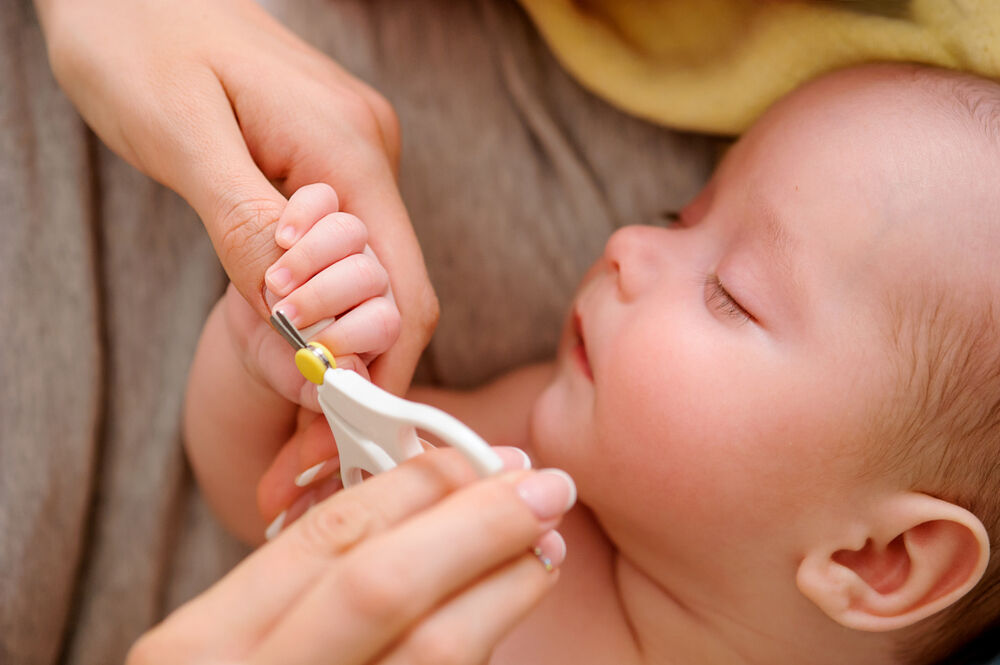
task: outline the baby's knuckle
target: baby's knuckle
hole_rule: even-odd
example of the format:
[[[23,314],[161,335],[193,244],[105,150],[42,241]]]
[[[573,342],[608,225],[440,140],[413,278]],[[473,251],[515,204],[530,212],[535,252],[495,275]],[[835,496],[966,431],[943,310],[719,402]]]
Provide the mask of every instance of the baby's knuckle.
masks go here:
[[[356,283],[363,285],[366,291],[382,291],[388,283],[388,278],[383,267],[379,263],[378,261],[364,254],[356,254],[351,257],[352,263],[352,268],[355,274]]]
[[[371,305],[372,323],[380,332],[380,337],[385,340],[395,340],[399,336],[401,329],[401,318],[398,309],[392,301],[384,297],[380,297],[370,301]]]
[[[368,238],[368,230],[366,225],[357,217],[349,213],[339,213],[329,218],[334,226],[334,232],[346,241],[353,247],[363,247]]]
[[[309,553],[325,556],[337,555],[347,550],[365,538],[376,525],[377,519],[373,512],[360,503],[339,496],[321,504],[306,514],[297,530],[298,538],[303,548]]]
[[[463,665],[471,662],[472,655],[467,635],[451,626],[426,626],[418,630],[412,635],[406,648],[406,661],[415,665]]]

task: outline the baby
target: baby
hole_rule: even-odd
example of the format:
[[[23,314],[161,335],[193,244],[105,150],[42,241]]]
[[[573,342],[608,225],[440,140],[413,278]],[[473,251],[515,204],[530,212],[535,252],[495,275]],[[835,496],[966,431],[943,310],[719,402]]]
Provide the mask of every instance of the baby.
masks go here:
[[[962,662],[963,647],[1000,617],[1000,561],[995,552],[1000,516],[997,468],[1000,418],[1000,289],[994,268],[1000,245],[1000,89],[989,81],[919,67],[871,66],[827,75],[778,103],[729,151],[710,182],[670,228],[626,227],[615,233],[579,288],[554,365],[528,367],[470,394],[415,388],[410,395],[453,412],[493,443],[522,446],[538,466],[564,468],[576,482],[580,502],[559,527],[570,552],[555,590],[494,650],[493,663],[913,663]],[[227,524],[247,539],[259,539],[265,523],[251,510],[260,480],[260,510],[276,531],[337,486],[334,445],[322,419],[295,403],[316,404],[291,365],[289,348],[230,290],[209,320],[193,370],[187,409],[188,449],[205,494]],[[335,193],[314,185],[293,197],[279,224],[279,244],[289,248],[266,280],[300,327],[347,312],[318,337],[358,370],[393,343],[398,329],[386,276],[365,244],[363,224],[336,210]]]

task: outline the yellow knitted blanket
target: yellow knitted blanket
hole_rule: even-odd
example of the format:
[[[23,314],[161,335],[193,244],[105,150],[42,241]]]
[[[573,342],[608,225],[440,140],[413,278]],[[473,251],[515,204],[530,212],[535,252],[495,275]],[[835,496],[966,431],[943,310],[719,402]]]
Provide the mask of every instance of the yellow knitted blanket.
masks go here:
[[[870,61],[910,61],[966,70],[990,77],[1000,77],[1000,0],[520,0],[560,62],[586,87],[627,112],[671,127],[723,134],[739,133],[775,100],[809,78],[833,69]]]

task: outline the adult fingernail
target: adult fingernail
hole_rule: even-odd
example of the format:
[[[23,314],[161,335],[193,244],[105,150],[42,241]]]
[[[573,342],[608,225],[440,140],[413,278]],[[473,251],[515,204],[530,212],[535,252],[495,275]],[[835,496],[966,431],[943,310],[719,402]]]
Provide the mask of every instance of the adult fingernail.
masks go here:
[[[286,295],[288,288],[292,281],[292,277],[290,269],[282,267],[268,272],[265,276],[265,280],[270,290],[279,295]]]
[[[287,515],[287,511],[282,511],[267,527],[265,531],[265,538],[269,541],[274,539],[281,531],[284,525]]]
[[[314,480],[325,465],[325,461],[317,464],[300,473],[294,480],[295,485],[302,487],[309,485]]]
[[[552,530],[543,535],[539,540],[533,549],[533,553],[539,560],[547,571],[551,571],[562,564],[565,560],[567,551],[566,544],[562,536],[556,531]]]
[[[576,502],[576,490],[574,482],[566,472],[558,469],[545,469],[537,473],[534,473],[518,485],[517,490],[522,499],[540,520],[550,520],[558,517],[567,511]]]
[[[293,244],[296,238],[297,233],[295,228],[292,226],[285,226],[278,230],[276,237],[277,244],[287,248]]]
[[[502,461],[506,470],[526,470],[531,468],[532,464],[530,459],[526,452],[519,448],[510,446],[497,446],[493,448]]]

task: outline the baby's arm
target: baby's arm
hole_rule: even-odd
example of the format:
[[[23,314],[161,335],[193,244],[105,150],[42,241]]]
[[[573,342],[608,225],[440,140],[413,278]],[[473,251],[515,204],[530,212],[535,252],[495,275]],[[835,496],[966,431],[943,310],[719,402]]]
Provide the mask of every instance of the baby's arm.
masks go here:
[[[248,542],[260,542],[265,527],[257,509],[256,485],[285,443],[313,439],[321,432],[315,421],[318,408],[315,387],[305,381],[295,368],[292,348],[258,316],[232,287],[209,316],[191,371],[185,409],[185,446],[200,487],[218,517],[234,533]],[[333,351],[339,367],[352,369],[367,377],[366,364],[390,347],[399,334],[399,315],[389,293],[388,276],[367,247],[367,232],[358,219],[336,211],[337,199],[331,188],[312,184],[294,193],[276,226],[277,241],[288,250],[268,272],[268,287],[281,300],[276,304],[301,330],[334,316],[338,319],[313,337]],[[281,233],[292,228],[291,237]]]
[[[190,373],[185,405],[184,432],[187,454],[203,494],[214,512],[229,530],[246,542],[260,542],[265,526],[256,508],[256,484],[279,450],[295,430],[298,405],[280,395],[258,377],[251,375],[234,341],[226,318],[243,314],[258,317],[247,305],[246,312],[238,312],[241,297],[231,285],[226,295],[216,304],[205,325]]]

